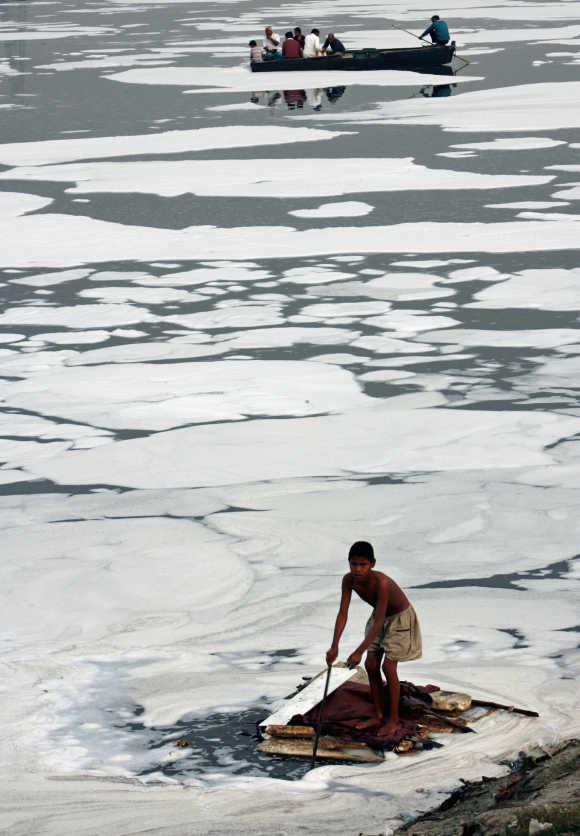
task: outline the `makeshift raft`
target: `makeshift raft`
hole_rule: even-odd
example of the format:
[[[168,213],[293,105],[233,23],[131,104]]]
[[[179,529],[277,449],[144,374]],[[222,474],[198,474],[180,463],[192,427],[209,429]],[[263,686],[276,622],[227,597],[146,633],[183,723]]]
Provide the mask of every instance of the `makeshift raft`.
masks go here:
[[[420,687],[407,682],[401,682],[400,726],[392,737],[379,737],[374,730],[356,730],[356,722],[373,716],[373,708],[366,673],[360,668],[352,671],[340,663],[332,667],[327,701],[325,705],[317,756],[319,760],[367,763],[383,762],[385,750],[402,755],[414,751],[440,747],[441,743],[432,739],[431,734],[472,732],[471,724],[499,708],[531,716],[538,716],[536,712],[481,700],[474,700],[470,695],[445,691],[434,685]],[[261,740],[257,748],[262,753],[288,757],[311,758],[319,709],[323,694],[326,675],[323,671],[299,687],[298,691],[284,700],[277,710],[259,724]]]

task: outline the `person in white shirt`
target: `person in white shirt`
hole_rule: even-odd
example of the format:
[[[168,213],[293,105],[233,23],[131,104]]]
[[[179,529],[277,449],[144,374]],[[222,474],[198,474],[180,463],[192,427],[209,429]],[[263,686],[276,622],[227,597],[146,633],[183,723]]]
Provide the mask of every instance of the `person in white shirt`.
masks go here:
[[[303,51],[303,58],[310,58],[319,57],[322,51],[319,37],[320,33],[318,29],[313,29],[311,33],[306,36]]]
[[[265,60],[271,60],[277,58],[281,58],[281,39],[279,35],[273,31],[272,26],[267,26],[265,29],[265,37],[263,41],[263,52]]]

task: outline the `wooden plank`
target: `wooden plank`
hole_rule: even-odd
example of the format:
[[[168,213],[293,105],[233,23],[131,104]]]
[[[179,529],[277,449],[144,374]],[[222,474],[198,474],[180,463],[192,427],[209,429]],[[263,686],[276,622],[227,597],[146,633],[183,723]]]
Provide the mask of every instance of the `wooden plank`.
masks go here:
[[[261,728],[270,725],[285,725],[295,714],[304,714],[320,702],[323,696],[325,681],[326,669],[315,676],[299,693],[284,701],[275,712],[259,724]],[[331,693],[355,675],[357,671],[340,665],[332,668],[328,693]]]
[[[268,725],[265,729],[266,734],[273,737],[297,739],[295,738],[312,739],[315,735],[315,730],[312,726],[290,725]]]
[[[317,758],[339,761],[352,761],[366,763],[381,763],[384,759],[383,755],[371,749],[364,744],[349,744],[329,738],[321,738],[317,752]],[[302,739],[295,740],[276,738],[270,738],[258,744],[257,749],[266,754],[291,757],[312,758],[313,741]]]

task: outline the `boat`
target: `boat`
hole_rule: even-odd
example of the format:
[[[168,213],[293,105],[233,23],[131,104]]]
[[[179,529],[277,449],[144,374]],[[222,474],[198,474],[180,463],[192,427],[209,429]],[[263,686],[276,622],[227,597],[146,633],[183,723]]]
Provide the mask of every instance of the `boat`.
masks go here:
[[[258,62],[251,62],[251,70],[256,73],[271,72],[293,72],[330,70],[351,71],[374,70],[426,70],[442,66],[451,62],[455,53],[455,42],[453,41],[448,45],[436,45],[407,48],[387,49],[368,48],[350,51],[344,54],[334,54],[313,58],[281,59]]]

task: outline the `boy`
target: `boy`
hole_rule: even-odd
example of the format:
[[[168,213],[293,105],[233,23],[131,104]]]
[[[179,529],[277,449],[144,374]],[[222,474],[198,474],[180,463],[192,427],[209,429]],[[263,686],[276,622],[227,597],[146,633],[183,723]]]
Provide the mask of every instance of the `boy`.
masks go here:
[[[263,54],[262,47],[258,47],[256,40],[250,40],[248,44],[250,48],[250,59],[251,63],[261,63],[263,60]]]
[[[395,732],[399,722],[400,685],[397,673],[397,662],[420,658],[422,652],[420,627],[415,612],[406,595],[392,579],[374,569],[375,559],[372,545],[364,541],[357,541],[350,548],[348,557],[350,570],[343,578],[341,600],[335,626],[332,644],[326,655],[327,664],[331,666],[337,657],[340,638],[346,626],[352,590],[374,609],[367,623],[364,640],[347,659],[347,667],[354,668],[359,664],[363,653],[368,650],[365,665],[368,675],[375,712],[375,718],[357,723],[357,729],[377,728],[377,735],[386,736]],[[389,714],[386,723],[384,716],[383,684],[380,669],[383,656],[383,669],[387,681]]]

